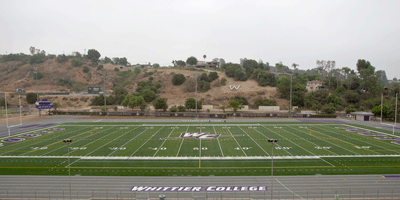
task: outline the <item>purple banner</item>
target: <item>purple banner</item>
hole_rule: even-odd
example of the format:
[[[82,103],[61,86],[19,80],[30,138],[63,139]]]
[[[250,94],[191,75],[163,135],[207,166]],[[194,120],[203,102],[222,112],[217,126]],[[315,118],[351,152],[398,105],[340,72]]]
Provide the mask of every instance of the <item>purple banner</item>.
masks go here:
[[[390,137],[375,137],[375,139],[384,140],[399,140],[400,142],[400,138]]]
[[[390,142],[394,144],[400,145],[400,142]]]
[[[21,135],[21,137],[25,137],[30,138],[41,136],[42,135],[36,134],[24,134],[26,135]]]
[[[13,142],[17,142],[25,140],[21,138],[10,138],[8,139],[1,140],[4,142],[11,142],[9,143]]]
[[[258,191],[267,191],[267,186],[210,186],[206,187],[198,186],[133,186],[131,189],[132,192],[224,192],[222,191],[229,192],[239,192]]]
[[[39,134],[51,133],[53,132],[47,131],[37,131],[39,132],[35,132]]]
[[[50,128],[49,130],[55,131],[64,130],[66,129],[64,128]]]

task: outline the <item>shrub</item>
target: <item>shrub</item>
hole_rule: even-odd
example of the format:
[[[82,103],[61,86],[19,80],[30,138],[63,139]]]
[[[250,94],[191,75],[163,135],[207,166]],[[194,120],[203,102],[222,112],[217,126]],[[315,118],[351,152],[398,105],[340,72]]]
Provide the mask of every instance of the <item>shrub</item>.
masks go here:
[[[239,96],[235,96],[234,99],[235,100],[238,102],[239,102],[240,105],[249,105],[248,101],[247,101],[246,97]]]
[[[101,109],[103,111],[108,111],[108,107],[106,107],[102,106]]]
[[[114,72],[115,71],[119,72],[119,69],[118,68],[114,68]]]
[[[172,112],[177,112],[177,110],[178,110],[176,105],[174,106],[173,106],[169,109],[171,113]]]
[[[181,112],[185,112],[186,110],[185,106],[180,105],[179,107],[178,105],[178,111]]]
[[[150,102],[155,100],[157,97],[154,91],[153,91],[149,89],[145,89],[141,92],[141,96],[143,96],[143,97],[146,102]]]
[[[210,88],[210,83],[206,81],[198,81],[198,91],[201,92],[207,92]]]
[[[68,79],[59,79],[57,83],[57,85],[62,86],[64,86],[70,88],[73,86],[74,82],[74,81],[71,80],[67,78]]]
[[[27,93],[26,96],[26,100],[28,104],[34,104],[35,102],[36,100],[37,102],[37,94],[35,93]]]
[[[99,70],[103,69],[103,65],[99,65],[97,68],[97,70]]]
[[[79,59],[75,58],[73,58],[71,61],[72,66],[74,67],[78,67],[83,65],[83,61],[82,63]]]
[[[254,103],[254,107],[257,108],[260,106],[277,106],[277,102],[275,100],[265,99],[267,98],[258,97],[260,98],[256,98]]]
[[[209,82],[213,82],[212,81],[217,79],[218,78],[220,77],[218,76],[217,72],[210,72],[208,76]]]
[[[89,68],[86,66],[84,66],[83,71],[84,73],[88,73],[89,72]]]
[[[222,78],[220,81],[221,84],[225,85],[227,81],[227,79],[226,78]]]
[[[153,104],[156,110],[159,109],[163,109],[161,110],[166,111],[168,108],[167,99],[165,98],[157,98],[159,99],[155,99],[157,100],[153,102]]]
[[[185,76],[182,74],[175,74],[172,79],[172,83],[175,85],[179,85],[183,84],[186,80]]]
[[[327,114],[332,114],[336,112],[336,109],[333,103],[331,103],[326,105],[322,108],[322,112],[326,113]]]
[[[43,74],[39,72],[33,74],[35,80],[37,78],[37,80],[39,80],[43,78]],[[36,76],[37,73],[37,77]]]
[[[63,63],[67,61],[68,61],[68,57],[64,54],[61,54],[57,56],[57,62],[59,63]]]
[[[36,54],[31,57],[30,62],[31,66],[33,64],[38,64],[43,63],[46,59],[46,58],[45,54],[39,53],[40,54]]]
[[[352,104],[350,104],[346,109],[346,114],[350,114],[352,112],[356,112],[356,110]],[[379,116],[380,114],[380,106],[379,108]]]

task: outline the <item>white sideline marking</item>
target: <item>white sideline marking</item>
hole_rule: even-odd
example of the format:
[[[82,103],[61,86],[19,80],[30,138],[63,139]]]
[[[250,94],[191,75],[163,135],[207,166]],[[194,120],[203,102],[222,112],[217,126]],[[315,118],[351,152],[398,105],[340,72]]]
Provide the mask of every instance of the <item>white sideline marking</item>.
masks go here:
[[[95,156],[70,156],[70,158],[76,158],[84,160],[92,159],[95,160],[99,160],[103,159],[110,160],[124,160],[128,159],[133,160],[197,160],[201,158],[197,157],[150,157],[142,156],[144,157],[138,156],[134,157],[122,156],[115,157]],[[274,156],[274,159],[286,159],[290,160],[299,159],[311,159],[332,158],[370,158],[393,157],[400,157],[400,155],[342,155],[338,156],[338,155],[334,156],[334,155],[329,156],[297,156],[296,157],[290,156]],[[202,160],[268,160],[272,158],[269,156],[239,156],[233,157],[201,157]],[[0,158],[68,158],[68,156],[0,156]]]
[[[274,179],[277,181],[284,187],[289,191],[299,197],[299,198],[303,199],[303,198],[288,188],[277,179]]]
[[[93,121],[94,122],[99,122],[103,120],[104,119],[102,119]]]

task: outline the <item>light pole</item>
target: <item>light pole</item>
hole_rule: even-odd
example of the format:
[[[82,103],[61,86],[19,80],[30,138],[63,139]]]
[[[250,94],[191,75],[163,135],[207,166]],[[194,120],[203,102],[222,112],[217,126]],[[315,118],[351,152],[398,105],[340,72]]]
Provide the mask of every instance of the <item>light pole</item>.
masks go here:
[[[37,97],[37,102],[38,100],[38,89],[37,76],[38,70],[37,72],[38,68],[36,67],[34,67],[35,73],[34,71],[35,75],[36,81]],[[41,111],[39,108],[38,112],[39,110],[39,116],[41,116]]]
[[[198,75],[196,74],[195,78],[196,76],[196,84],[195,88],[196,94],[196,100],[195,98],[196,102],[195,106],[196,118],[195,117],[196,121],[198,119],[197,108],[197,83]]]
[[[106,106],[106,70],[104,73],[104,92],[103,90],[104,98],[104,112],[106,116],[106,109],[107,111]]]
[[[271,200],[272,200],[273,196],[273,144],[278,142],[278,140],[276,139],[268,139],[268,142],[272,143],[272,152],[271,156],[272,160],[271,175]]]
[[[70,200],[71,198],[71,186],[70,171],[70,165],[69,150],[69,144],[73,141],[70,139],[64,139],[63,142],[67,144],[68,150],[68,165],[69,171],[68,169],[69,173],[69,184],[70,196]]]

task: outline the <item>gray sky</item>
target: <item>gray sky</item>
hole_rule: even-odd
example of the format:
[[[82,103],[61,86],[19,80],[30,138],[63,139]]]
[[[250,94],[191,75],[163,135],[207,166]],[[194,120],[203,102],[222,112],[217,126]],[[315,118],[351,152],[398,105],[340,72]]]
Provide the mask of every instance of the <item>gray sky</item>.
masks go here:
[[[273,65],[280,61],[289,66],[293,63],[299,64],[299,69],[310,69],[316,67],[315,60],[336,60],[336,67],[349,67],[355,70],[357,59],[367,59],[378,70],[385,70],[389,79],[395,77],[400,78],[400,11],[400,1],[396,0],[389,1],[381,0],[376,1],[364,0],[360,1],[344,0],[324,1],[320,0],[310,1],[239,1],[207,0],[191,1],[187,0],[177,1],[109,1],[105,2],[95,1],[56,1],[0,0],[0,54],[11,53],[29,53],[29,47],[33,46],[52,54],[69,54],[75,50],[83,53],[84,49],[97,49],[103,56],[114,57],[127,57],[130,63],[159,63],[163,65],[171,65],[172,60],[186,60],[191,55],[203,60],[202,55],[207,54],[207,60],[214,58],[223,58],[228,62],[239,63],[240,58],[260,59]]]

